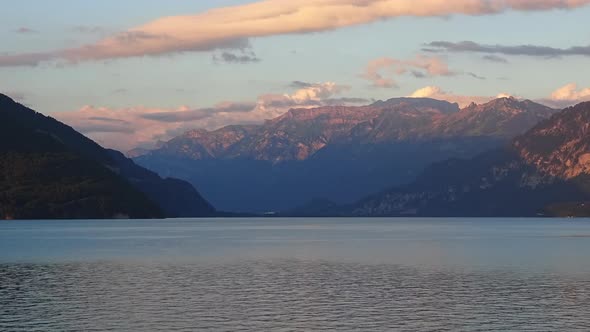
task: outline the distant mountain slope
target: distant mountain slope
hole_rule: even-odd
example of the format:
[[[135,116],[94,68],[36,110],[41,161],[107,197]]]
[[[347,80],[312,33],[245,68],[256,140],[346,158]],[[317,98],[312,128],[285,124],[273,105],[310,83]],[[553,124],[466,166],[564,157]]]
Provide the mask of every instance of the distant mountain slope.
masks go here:
[[[556,113],[556,110],[534,102],[527,100],[520,101],[514,98],[499,98],[484,104],[478,105],[473,103],[459,112],[454,113],[433,125],[433,129],[428,131],[434,135],[443,136],[491,136],[507,138],[513,138],[518,135],[523,133],[534,125]]]
[[[368,106],[355,107],[333,106],[310,109],[293,109],[279,117],[268,121],[262,126],[228,126],[215,131],[194,130],[165,143],[158,149],[152,152],[153,155],[165,155],[197,160],[208,159],[233,159],[242,158],[270,161],[274,163],[292,160],[306,160],[328,145],[345,144],[353,142],[369,144],[416,139],[448,137],[484,136],[488,137],[511,138],[524,132],[540,121],[551,116],[556,110],[527,100],[519,101],[514,98],[501,98],[482,105],[473,104],[460,111],[457,104],[425,98],[398,98],[385,101],[380,101]]]
[[[397,98],[359,107],[330,106],[311,109],[293,109],[279,117],[257,126],[230,126],[213,131],[194,130],[162,144],[160,148],[135,159],[140,164],[156,171],[161,175],[180,177],[196,185],[215,205],[224,210],[258,212],[284,210],[303,205],[312,197],[322,198],[339,203],[351,202],[371,193],[395,185],[409,182],[428,164],[454,157],[467,158],[503,144],[554,113],[553,109],[528,101],[519,101],[513,98],[501,98],[482,105],[472,105],[462,110],[455,104],[427,98]]]
[[[311,109],[292,109],[280,117],[270,120],[259,126],[228,126],[215,131],[193,130],[164,144],[150,154],[198,160],[209,159],[241,159],[262,160],[277,163],[293,160],[306,160],[327,145],[348,143],[352,141],[377,141],[380,137],[367,137],[367,124],[372,127],[371,131],[388,131],[391,127],[385,128],[387,121],[396,126],[397,136],[404,136],[406,130],[419,130],[434,118],[453,111],[458,111],[458,105],[430,99],[419,99],[401,98],[368,106],[356,107],[333,106]]]
[[[216,216],[216,209],[198,193],[195,188],[188,182],[172,178],[167,178],[163,179],[155,173],[135,164],[132,160],[125,157],[122,153],[112,150],[108,150],[111,158],[116,166],[113,170],[159,205],[168,217],[201,217]]]
[[[586,102],[567,109],[555,116],[541,123],[526,134],[516,139],[513,146],[518,150],[520,156],[528,163],[533,165],[542,172],[549,175],[565,179],[571,179],[583,174],[590,174],[590,102]]]
[[[211,215],[215,211],[189,184],[178,180],[163,180],[154,173],[136,165],[118,153],[104,149],[94,142],[54,119],[35,112],[15,102],[7,96],[0,95],[0,218],[104,218],[123,217],[140,218]]]
[[[484,154],[470,160],[450,160],[431,166],[411,184],[394,188],[366,198],[355,204],[339,211],[332,209],[335,214],[371,216],[400,216],[404,215],[425,216],[534,216],[539,214],[564,216],[571,215],[581,215],[590,216],[590,103],[583,103],[567,109],[542,122],[523,135],[515,139],[509,147]]]

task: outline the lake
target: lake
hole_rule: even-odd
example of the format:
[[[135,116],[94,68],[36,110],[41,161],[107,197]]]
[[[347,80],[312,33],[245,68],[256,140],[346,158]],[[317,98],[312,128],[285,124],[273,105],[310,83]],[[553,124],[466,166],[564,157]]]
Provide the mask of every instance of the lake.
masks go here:
[[[0,331],[359,331],[590,331],[590,220],[577,219],[234,219],[115,221],[0,221]]]

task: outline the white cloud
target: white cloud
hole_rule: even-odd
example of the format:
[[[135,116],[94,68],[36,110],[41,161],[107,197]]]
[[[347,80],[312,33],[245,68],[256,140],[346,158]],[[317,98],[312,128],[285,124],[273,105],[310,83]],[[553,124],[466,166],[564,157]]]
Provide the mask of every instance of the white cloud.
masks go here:
[[[468,105],[472,102],[479,104],[484,103],[496,98],[514,97],[522,100],[522,97],[506,93],[500,93],[494,97],[488,96],[473,96],[459,95],[449,92],[443,90],[439,87],[435,86],[428,86],[414,91],[409,97],[419,98],[420,97],[430,98],[449,101],[458,103],[462,108]],[[578,88],[576,83],[571,83],[557,89],[547,98],[536,99],[537,102],[555,108],[563,108],[577,104],[586,101],[590,101],[590,88]]]
[[[417,90],[408,96],[414,98],[429,98],[443,100],[448,101],[454,103],[458,103],[460,107],[465,107],[472,103],[480,104],[488,102],[496,98],[508,97],[511,96],[510,94],[502,93],[495,97],[491,96],[470,96],[453,94],[453,93],[442,90],[440,87],[434,86],[428,86]]]
[[[513,97],[516,98],[518,97],[507,93],[501,93],[497,95],[496,98],[509,98]]]
[[[350,89],[350,87],[337,84],[333,82],[325,82],[327,83],[312,84],[307,87],[298,90],[292,95],[285,94],[284,97],[292,101],[296,104],[300,104],[305,103],[311,101],[319,101],[341,93],[346,91]]]

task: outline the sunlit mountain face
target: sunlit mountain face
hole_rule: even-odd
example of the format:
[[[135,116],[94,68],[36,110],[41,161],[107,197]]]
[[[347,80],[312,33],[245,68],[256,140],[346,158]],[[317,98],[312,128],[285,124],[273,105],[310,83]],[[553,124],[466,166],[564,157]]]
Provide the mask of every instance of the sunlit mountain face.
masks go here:
[[[2,0],[0,16],[0,331],[327,331],[590,331],[590,246],[590,0]]]
[[[162,209],[162,199],[167,198],[165,215],[210,214],[217,210],[252,213],[293,211],[323,201],[329,207],[350,205],[372,195],[413,183],[436,163],[459,159],[468,161],[492,150],[519,147],[518,156],[540,172],[568,181],[586,173],[586,145],[575,140],[584,130],[527,132],[563,109],[590,100],[590,81],[583,70],[590,55],[586,22],[590,14],[590,0],[419,0],[411,1],[389,0],[245,0],[197,1],[173,0],[162,2],[94,0],[81,3],[49,2],[31,4],[29,0],[4,5],[0,18],[6,28],[0,30],[0,91],[24,106],[54,118],[105,149],[121,168],[108,168]],[[129,169],[135,169],[136,163],[146,168],[155,184],[165,180],[166,195],[157,195],[153,186],[139,188]],[[550,31],[541,25],[551,21]],[[571,138],[557,148],[565,136]]]
[[[539,124],[503,148],[483,153],[469,160],[448,160],[431,166],[410,184],[389,189],[379,194],[370,196],[348,207],[343,207],[340,213],[360,215],[389,216],[415,215],[428,216],[585,216],[590,215],[590,145],[588,139],[590,103],[586,102],[566,109]],[[332,207],[333,214],[339,209]]]
[[[529,101],[519,101],[513,98],[500,98],[482,105],[473,104],[460,110],[457,104],[425,98],[398,98],[359,107],[325,107],[313,109],[293,109],[279,117],[257,126],[230,126],[214,131],[190,131],[164,144],[159,148],[136,159],[139,163],[164,175],[176,174],[200,187],[214,203],[228,210],[265,211],[283,210],[302,204],[311,199],[319,198],[341,203],[350,202],[393,185],[411,181],[427,164],[453,157],[470,157],[494,147],[500,146],[556,112],[551,108]]]
[[[528,99],[558,109],[590,99],[590,82],[581,69],[589,55],[587,38],[582,34],[590,9],[587,0],[521,0],[400,1],[396,0],[336,1],[243,0],[201,1],[172,0],[147,4],[139,0],[126,1],[106,0],[72,4],[13,2],[0,13],[4,27],[0,33],[3,43],[0,53],[0,91],[29,106],[65,122],[104,146],[125,152],[152,149],[190,130],[215,130],[231,125],[260,125],[296,109],[321,109],[328,106],[361,106],[400,97],[429,98],[457,103],[462,109],[473,103],[484,104],[496,98],[512,96],[520,100]],[[539,34],[538,22],[553,22],[551,33]]]

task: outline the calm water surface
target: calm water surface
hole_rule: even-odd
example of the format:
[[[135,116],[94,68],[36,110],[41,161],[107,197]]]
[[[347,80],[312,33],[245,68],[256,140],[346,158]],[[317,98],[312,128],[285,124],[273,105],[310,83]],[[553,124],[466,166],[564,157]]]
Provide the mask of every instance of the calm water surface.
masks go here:
[[[212,220],[112,221],[38,221],[0,222],[0,331],[323,331],[590,331],[590,220],[493,219],[219,219]]]

